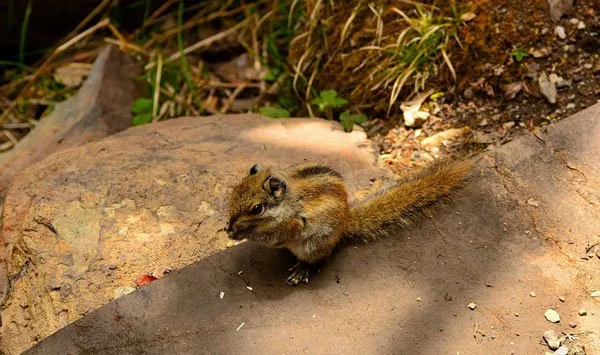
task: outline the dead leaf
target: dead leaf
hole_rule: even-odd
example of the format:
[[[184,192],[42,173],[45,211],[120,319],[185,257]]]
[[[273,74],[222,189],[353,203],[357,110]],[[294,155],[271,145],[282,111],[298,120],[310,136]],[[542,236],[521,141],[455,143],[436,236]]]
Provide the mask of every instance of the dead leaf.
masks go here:
[[[467,12],[461,15],[461,20],[465,22],[468,22],[474,19],[477,15],[475,13],[469,12]]]
[[[144,286],[156,280],[157,280],[157,278],[151,275],[143,274],[145,275],[140,275],[135,281],[137,286],[140,287]]]
[[[55,71],[54,76],[55,81],[64,85],[70,88],[80,86],[84,79],[88,75],[92,68],[92,64],[88,63],[80,63],[74,62],[59,66]]]
[[[505,97],[505,98],[509,100],[515,98],[516,95],[522,90],[523,86],[523,82],[522,81],[519,81],[508,84],[502,86],[502,90],[504,91]]]

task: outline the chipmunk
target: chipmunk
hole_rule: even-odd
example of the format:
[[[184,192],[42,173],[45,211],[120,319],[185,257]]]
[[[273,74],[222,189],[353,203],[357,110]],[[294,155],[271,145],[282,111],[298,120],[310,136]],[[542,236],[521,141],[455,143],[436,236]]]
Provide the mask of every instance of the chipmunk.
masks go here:
[[[341,241],[371,241],[388,235],[451,196],[456,189],[461,186],[472,168],[472,162],[466,160],[461,162],[437,164],[367,197],[350,205],[342,176],[332,168],[317,163],[306,163],[292,166],[281,171],[254,165],[238,185],[234,187],[230,198],[228,223],[225,229],[231,239],[236,240],[246,239],[274,248],[285,248],[292,252],[298,259],[286,281],[290,285],[296,285],[302,282],[308,283],[310,266],[327,259]]]

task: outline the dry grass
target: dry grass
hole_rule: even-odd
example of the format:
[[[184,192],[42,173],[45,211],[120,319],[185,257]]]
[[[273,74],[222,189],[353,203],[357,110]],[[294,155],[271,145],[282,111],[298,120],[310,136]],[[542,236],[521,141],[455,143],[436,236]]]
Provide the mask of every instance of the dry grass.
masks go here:
[[[399,111],[397,103],[429,86],[451,85],[456,76],[452,63],[453,49],[458,48],[457,30],[461,23],[461,14],[466,11],[453,3],[439,1],[439,5],[402,0],[369,2],[361,0],[342,2],[327,0],[273,0],[206,2],[185,5],[177,0],[169,0],[149,14],[138,29],[125,34],[111,19],[111,13],[119,3],[113,0],[104,0],[60,45],[33,67],[18,67],[7,72],[10,76],[0,87],[0,150],[9,149],[53,107],[54,103],[71,95],[77,89],[63,86],[55,81],[53,75],[57,68],[67,63],[91,63],[97,54],[99,47],[107,43],[135,56],[144,68],[143,81],[147,86],[146,106],[135,122],[139,124],[184,115],[200,115],[233,112],[256,111],[267,104],[277,106],[294,115],[313,115],[317,112],[311,102],[322,90],[332,89],[349,102],[345,108],[373,115],[394,115]]]

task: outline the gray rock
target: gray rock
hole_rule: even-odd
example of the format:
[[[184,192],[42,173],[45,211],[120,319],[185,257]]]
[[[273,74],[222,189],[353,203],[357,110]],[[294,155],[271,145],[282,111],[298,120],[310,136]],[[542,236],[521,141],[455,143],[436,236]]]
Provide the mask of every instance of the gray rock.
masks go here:
[[[561,342],[553,330],[548,330],[544,332],[543,337],[543,338],[548,346],[551,350],[556,350],[561,346]]]
[[[569,348],[567,346],[563,345],[562,344],[555,352],[554,350],[554,355],[567,355],[569,352]]]
[[[553,21],[559,21],[562,16],[569,13],[573,6],[574,0],[548,0],[550,16]]]
[[[542,73],[538,79],[538,83],[540,91],[545,98],[552,104],[555,104],[557,100],[557,91],[554,83],[551,82],[546,74],[547,73]]]

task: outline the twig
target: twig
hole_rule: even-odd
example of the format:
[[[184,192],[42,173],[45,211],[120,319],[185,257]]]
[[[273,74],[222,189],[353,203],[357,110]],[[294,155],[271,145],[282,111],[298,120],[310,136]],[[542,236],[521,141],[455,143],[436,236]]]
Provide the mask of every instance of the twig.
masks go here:
[[[128,42],[124,43],[116,39],[108,37],[107,37],[103,40],[107,43],[115,45],[119,45],[123,44],[125,48],[125,49],[129,49],[138,53],[142,54],[146,56],[150,56],[150,55],[147,51],[140,47],[132,43]]]
[[[109,5],[112,0],[103,0],[90,14],[75,27],[65,38],[69,38],[73,36],[77,33],[81,31],[81,29],[85,27],[88,23],[90,21],[96,16],[108,5]]]
[[[221,113],[226,113],[229,109],[238,95],[246,88],[246,85],[241,85],[235,89],[229,97],[228,99],[223,106],[221,110]]]
[[[51,57],[65,50],[85,37],[89,35],[99,29],[105,27],[110,23],[108,19],[103,19],[95,25],[91,27],[85,31],[74,37],[73,38],[57,48],[53,53]]]
[[[158,109],[158,103],[160,95],[160,84],[161,80],[163,63],[162,55],[159,51],[158,56],[158,60],[156,76],[154,92],[153,107],[153,119],[157,117]]]
[[[18,142],[18,141],[10,131],[6,130],[2,130],[1,132],[14,144],[17,144]]]

